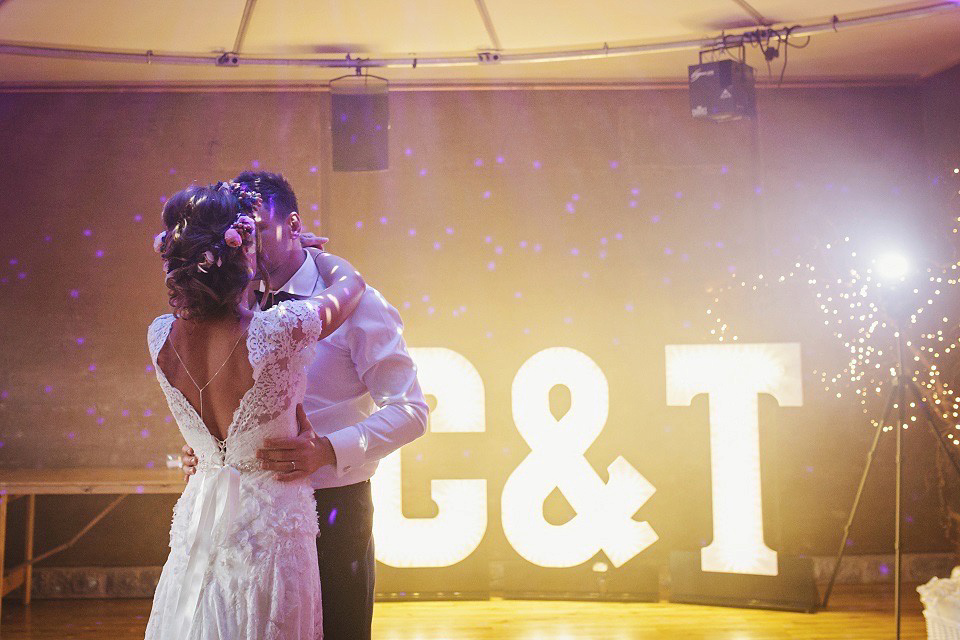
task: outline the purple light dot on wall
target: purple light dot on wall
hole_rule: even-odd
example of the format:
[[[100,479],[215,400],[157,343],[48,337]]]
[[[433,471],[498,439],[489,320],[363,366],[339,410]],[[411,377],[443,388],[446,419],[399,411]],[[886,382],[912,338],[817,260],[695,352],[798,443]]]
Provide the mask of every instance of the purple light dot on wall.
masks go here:
[[[387,217],[380,217],[379,220],[380,224],[385,225],[389,222],[388,221]]]
[[[528,244],[529,243],[525,240],[523,240],[519,242],[519,246],[521,249],[526,248],[527,248]]]
[[[488,190],[483,193],[483,199],[489,199],[491,195],[491,192]]]
[[[174,420],[173,419],[172,415],[166,415],[164,418],[164,422],[166,423],[170,423]]]
[[[145,372],[148,373],[153,372],[154,368],[152,365],[148,364],[145,368]]]
[[[457,309],[453,309],[455,310],[452,310],[452,316],[454,317],[458,317],[460,312]]]
[[[459,309],[461,313],[465,313],[467,310],[467,309],[466,305],[461,305],[459,308]]]
[[[0,391],[0,399],[7,399],[9,396],[9,392],[6,390],[2,390],[4,391]]]
[[[621,232],[617,232],[614,237],[618,240],[622,240],[623,238],[623,233]]]
[[[580,197],[580,195],[576,193],[575,193],[571,195],[571,200],[575,201],[579,201]]]
[[[95,372],[97,367],[96,366],[95,364],[90,364],[88,367],[88,371],[93,372]]]
[[[105,422],[105,418],[101,417],[98,417],[96,422],[97,422],[98,425],[103,425]]]
[[[658,215],[655,215],[651,216],[651,222],[655,224],[659,222],[660,220],[660,216]]]
[[[573,318],[571,317],[564,317],[563,321],[564,321],[565,324],[572,324],[573,320]]]
[[[485,235],[484,241],[485,243],[490,244],[492,241],[492,236],[487,235],[486,237]]]
[[[20,272],[17,274],[17,278],[21,280],[25,279],[27,275],[27,273],[25,272]]]
[[[683,198],[683,193],[679,191],[678,191],[674,193],[676,199],[680,199]]]
[[[629,203],[628,202],[630,208],[636,208],[638,204],[636,200],[630,200]]]
[[[883,563],[879,565],[878,569],[880,574],[885,576],[889,574],[890,572],[890,567],[885,563]]]
[[[152,410],[150,409],[145,409],[143,413],[143,416],[146,417],[151,417],[152,415]]]
[[[608,243],[608,238],[606,237],[601,237],[600,240],[600,244],[603,245],[607,245]]]
[[[318,220],[314,220],[313,222],[313,226],[315,227],[319,227],[320,225],[320,221]]]
[[[150,434],[148,429],[142,429],[140,432],[140,436],[143,438],[148,438]]]
[[[2,441],[0,441],[0,448],[4,448],[3,447],[5,443]]]
[[[578,248],[572,248],[570,251],[571,254],[575,256],[578,256],[579,254],[580,253]]]
[[[177,172],[176,168],[170,168],[167,172],[171,175],[175,175]]]
[[[92,235],[92,230],[88,229],[86,229],[83,231],[83,235],[87,237],[93,236]]]
[[[667,247],[664,250],[664,254],[667,255],[671,255],[673,254],[673,250],[671,248]]]
[[[167,201],[167,197],[165,196],[161,196],[160,199],[161,204],[165,204]]]
[[[540,243],[536,243],[533,248],[534,252],[540,253],[539,252],[541,251],[542,247]]]
[[[914,518],[913,517],[908,515],[905,518],[906,523],[911,524],[914,522]]]
[[[635,308],[633,304],[628,302],[625,306],[625,310],[628,312],[633,312]]]
[[[504,162],[504,157],[500,155],[499,154],[496,158],[496,162],[499,164],[503,164]]]
[[[451,227],[446,227],[445,231],[447,235],[453,235],[454,233],[454,229]]]
[[[309,172],[312,173],[317,173],[318,171],[318,167],[314,165],[309,168]]]
[[[75,299],[79,297],[79,293],[77,289],[74,289],[70,290],[69,295],[70,297]]]
[[[494,249],[495,253],[499,255],[503,254],[503,247],[498,245]]]
[[[585,271],[581,273],[583,279],[589,279],[590,276],[589,272]]]
[[[52,241],[52,236],[48,235],[44,236],[44,242],[46,242],[48,243]]]
[[[540,169],[541,167],[542,166],[540,161],[534,160],[536,161],[533,161],[532,165],[534,169]]]
[[[601,259],[605,259],[607,256],[607,251],[605,250],[601,250],[599,253],[599,258]]]
[[[531,332],[530,328],[524,328],[522,331],[525,335],[529,335]]]
[[[493,338],[493,332],[491,331],[486,331],[485,336],[486,338],[491,339]]]
[[[404,301],[403,304],[404,309],[409,309],[411,305],[412,304],[408,301]]]
[[[721,203],[717,202],[713,202],[712,204],[712,208],[715,210],[717,210],[721,209]]]
[[[259,160],[254,159],[251,163],[251,166],[256,169],[260,167],[260,163]]]
[[[688,262],[690,258],[689,254],[683,252],[680,256],[681,261],[686,262]]]
[[[754,190],[754,193],[757,195],[763,194],[762,193],[763,190],[761,186],[756,186]]]
[[[815,467],[807,465],[805,469],[807,473],[813,473]]]
[[[617,161],[611,161],[610,164],[610,168],[613,169],[617,169],[619,166],[619,162]]]
[[[518,291],[517,290],[514,294],[514,296],[517,300],[518,299],[522,298],[522,292]]]
[[[416,229],[412,228],[411,227],[408,231],[408,235],[411,236],[415,236],[416,234]]]
[[[133,220],[136,222],[141,222],[143,218],[141,214],[138,214],[134,216]]]
[[[683,321],[682,326],[682,328],[687,329],[689,329],[691,326],[691,322],[687,320],[688,321]]]
[[[427,174],[427,170],[426,168],[422,168],[419,173],[420,176],[426,176]]]
[[[575,213],[575,208],[572,202],[568,202],[565,206],[566,211],[571,214]]]
[[[637,188],[632,188],[631,190],[631,194],[634,195],[638,195],[639,193],[639,189]]]
[[[9,264],[12,265],[17,265],[18,263],[18,259],[14,258],[9,260]]]
[[[154,461],[151,460],[146,463],[145,466],[148,469],[153,469],[155,465]]]
[[[482,167],[484,163],[482,159],[478,157],[474,161],[474,166],[478,167]]]
[[[145,490],[144,486],[143,485],[140,485],[136,486],[136,493],[141,494],[143,494]]]
[[[95,253],[95,257],[100,258],[102,258],[104,255],[104,250],[100,249],[98,249]]]
[[[421,297],[421,301],[425,303],[430,301],[430,296],[427,294],[426,294]]]
[[[66,437],[69,439],[73,440],[76,436],[76,433],[72,431],[70,432],[68,432]]]
[[[363,222],[362,220],[358,220],[355,222],[355,226],[357,229],[361,229],[363,226]]]
[[[52,392],[53,388],[52,386],[48,385],[46,385],[43,390],[45,391],[43,392],[48,394]]]
[[[94,415],[96,411],[94,407],[90,407],[86,409],[86,414],[90,416]]]
[[[121,410],[121,416],[124,417],[129,417],[130,413],[130,411],[126,409],[122,409],[124,410]]]
[[[715,243],[716,248],[721,249],[722,249],[725,247],[724,242],[720,241],[719,241]]]
[[[319,210],[319,206],[317,203],[313,203],[310,205],[310,209],[313,211],[317,211]]]
[[[735,265],[728,265],[727,270],[730,273],[735,273],[736,269]]]
[[[412,149],[408,147],[404,151],[404,155],[407,156],[411,156],[413,153]]]
[[[491,261],[487,263],[487,269],[491,271],[495,269],[495,262]]]
[[[330,513],[328,517],[328,523],[331,527],[334,524],[337,518],[337,513],[338,513],[336,508],[333,508]]]
[[[429,308],[428,306],[427,313],[429,315],[433,315],[435,312],[435,307],[431,306]]]
[[[440,250],[441,248],[441,244],[439,241],[435,241],[433,244],[433,248],[436,250]]]
[[[726,165],[722,165],[720,170],[721,174],[727,174],[728,172],[728,168]]]

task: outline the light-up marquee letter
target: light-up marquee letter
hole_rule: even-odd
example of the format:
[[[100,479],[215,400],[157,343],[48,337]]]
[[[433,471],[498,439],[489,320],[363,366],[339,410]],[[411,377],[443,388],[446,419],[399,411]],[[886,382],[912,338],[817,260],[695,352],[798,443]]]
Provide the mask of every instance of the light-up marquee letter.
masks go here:
[[[486,479],[435,479],[431,481],[431,496],[438,507],[438,516],[431,518],[406,518],[402,511],[401,457],[398,450],[382,460],[372,484],[375,507],[373,523],[377,560],[394,567],[441,567],[453,565],[469,556],[481,542],[487,526]],[[466,358],[454,351],[443,348],[411,348],[410,353],[418,368],[418,377],[424,393],[435,396],[437,405],[430,415],[430,430],[435,433],[480,432],[485,431],[484,392],[483,383],[477,370]]]
[[[688,406],[695,395],[708,393],[712,475],[713,542],[700,551],[702,571],[766,575],[778,575],[777,553],[766,546],[763,538],[759,438],[758,393],[770,394],[783,406],[801,406],[802,392],[800,344],[667,345],[666,354],[667,405]]]
[[[532,450],[509,477],[502,492],[502,525],[507,538],[516,551],[529,562],[545,567],[572,567],[586,562],[602,549],[615,567],[619,567],[657,540],[657,536],[648,523],[632,520],[633,514],[654,494],[655,488],[621,456],[608,466],[609,480],[605,485],[583,455],[603,429],[608,415],[608,386],[605,376],[596,364],[582,352],[568,348],[550,348],[535,354],[521,366],[513,382],[512,407],[516,427]],[[542,504],[554,488],[558,488],[577,513],[571,520],[560,526],[545,521]],[[571,404],[567,413],[558,420],[550,412],[549,393],[555,385],[566,385],[570,392]]]

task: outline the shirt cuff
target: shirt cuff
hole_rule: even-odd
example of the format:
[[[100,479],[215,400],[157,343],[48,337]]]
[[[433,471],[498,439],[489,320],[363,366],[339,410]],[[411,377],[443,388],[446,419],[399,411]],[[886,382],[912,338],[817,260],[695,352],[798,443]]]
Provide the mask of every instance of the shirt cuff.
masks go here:
[[[326,435],[336,455],[336,466],[337,476],[341,477],[364,462],[367,445],[366,439],[356,426],[350,426]]]

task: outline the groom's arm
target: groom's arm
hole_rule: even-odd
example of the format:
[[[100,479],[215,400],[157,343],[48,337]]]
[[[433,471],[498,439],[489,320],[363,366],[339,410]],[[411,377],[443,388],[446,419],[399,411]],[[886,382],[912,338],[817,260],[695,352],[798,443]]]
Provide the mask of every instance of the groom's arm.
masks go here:
[[[348,347],[357,373],[379,408],[367,418],[326,435],[335,453],[337,475],[343,475],[358,465],[379,460],[424,434],[426,429],[428,408],[416,376],[416,368],[408,352],[402,336],[403,325],[398,312],[377,291],[368,289],[345,330],[343,337]]]

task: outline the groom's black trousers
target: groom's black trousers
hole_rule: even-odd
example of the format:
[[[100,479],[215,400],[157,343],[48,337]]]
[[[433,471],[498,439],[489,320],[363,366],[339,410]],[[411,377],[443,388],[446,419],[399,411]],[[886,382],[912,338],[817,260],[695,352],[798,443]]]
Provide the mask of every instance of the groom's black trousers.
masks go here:
[[[374,598],[375,560],[372,530],[373,506],[370,481],[340,487],[315,490],[320,533],[317,540],[322,596],[324,640],[370,640]]]

